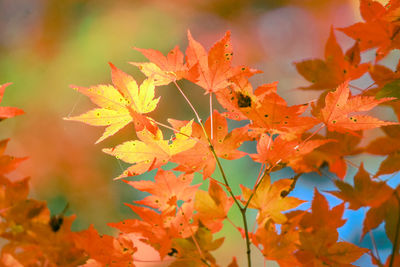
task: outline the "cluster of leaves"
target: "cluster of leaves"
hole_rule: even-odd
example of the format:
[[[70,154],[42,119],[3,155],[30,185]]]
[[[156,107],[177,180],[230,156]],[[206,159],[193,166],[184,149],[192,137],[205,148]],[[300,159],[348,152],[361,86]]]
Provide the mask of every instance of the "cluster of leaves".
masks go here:
[[[0,257],[0,265],[8,267],[37,266],[121,266],[134,266],[132,256],[136,250],[130,238],[121,235],[117,238],[105,235],[99,235],[92,226],[87,230],[79,232],[71,232],[71,225],[75,216],[64,217],[65,209],[62,214],[51,215],[46,202],[28,198],[29,190],[29,177],[15,181],[5,176],[16,169],[21,162],[27,159],[14,157],[4,154],[9,139],[0,141],[0,237],[4,240]],[[0,107],[0,119],[4,120],[24,113],[21,109],[10,107]],[[0,85],[0,102],[3,96],[8,84]]]
[[[321,90],[320,98],[312,103],[289,106],[277,92],[277,83],[264,84],[254,89],[248,79],[260,71],[248,67],[232,65],[233,50],[229,32],[208,51],[188,33],[188,46],[184,54],[177,46],[165,56],[157,50],[137,48],[150,62],[133,62],[147,77],[139,87],[133,77],[111,64],[112,85],[101,85],[73,88],[89,97],[98,107],[68,119],[106,128],[98,143],[115,134],[129,123],[134,123],[137,138],[102,151],[132,165],[115,179],[139,175],[157,169],[154,181],[124,181],[131,186],[150,194],[135,205],[127,204],[141,219],[130,219],[108,225],[121,231],[118,237],[100,236],[93,227],[79,233],[70,233],[71,218],[51,217],[43,202],[27,199],[27,180],[12,182],[2,175],[13,169],[20,160],[3,160],[1,164],[3,187],[1,235],[11,243],[3,248],[2,262],[11,266],[17,264],[77,265],[100,266],[125,266],[134,264],[132,236],[137,236],[158,251],[161,260],[172,259],[171,266],[218,266],[211,252],[223,245],[224,239],[212,236],[221,230],[231,207],[235,205],[242,215],[243,227],[236,226],[239,222],[232,222],[245,240],[248,266],[251,266],[251,247],[259,249],[266,259],[276,261],[282,266],[350,266],[364,254],[369,254],[377,266],[400,266],[400,186],[394,189],[379,177],[384,174],[396,174],[400,169],[400,123],[380,120],[364,113],[379,105],[389,105],[400,119],[399,88],[399,73],[377,63],[392,50],[398,48],[400,0],[392,0],[385,6],[376,1],[361,0],[360,9],[364,21],[340,30],[355,40],[355,44],[344,54],[332,28],[325,50],[325,59],[313,59],[295,63],[298,72],[312,84],[303,90]],[[339,240],[337,229],[347,222],[342,218],[347,203],[349,209],[357,210],[364,206],[368,209],[363,225],[363,236],[383,223],[388,237],[393,245],[392,253],[384,263],[375,252]],[[306,202],[290,195],[303,173],[318,172],[327,164],[336,177],[337,190],[328,192],[344,201],[331,209],[325,197],[316,188],[310,210],[291,210]],[[169,119],[167,125],[152,118],[148,115],[157,108],[160,98],[156,98],[156,89],[172,82],[195,113],[195,119],[188,121]],[[254,177],[252,189],[241,185],[241,195],[235,195],[220,160],[234,160],[246,156],[261,164],[259,177]],[[361,165],[352,185],[343,181],[347,171],[346,156],[355,155],[364,152],[387,157],[372,178]],[[210,116],[204,123],[178,83],[183,78],[201,87],[210,98]],[[368,73],[375,83],[355,96],[350,90],[351,82]],[[364,147],[359,146],[364,131],[381,126],[386,135],[371,142]],[[297,174],[292,178],[285,178],[272,182],[270,174],[288,166]],[[200,173],[209,184],[207,192],[192,184],[194,173]],[[361,63],[361,52],[377,47],[375,61]],[[243,142],[257,142],[257,153],[250,154],[239,150]],[[257,210],[256,225],[252,231],[248,226],[248,209]],[[228,120],[247,121],[244,126],[228,131]],[[212,101],[214,95],[224,111],[213,110]],[[175,131],[173,136],[165,139],[161,127]],[[212,178],[217,167],[223,179]],[[165,165],[170,162],[175,164],[174,170],[166,170]],[[235,256],[229,266],[237,266]],[[6,108],[5,114],[18,110]],[[305,113],[311,105],[311,114]]]

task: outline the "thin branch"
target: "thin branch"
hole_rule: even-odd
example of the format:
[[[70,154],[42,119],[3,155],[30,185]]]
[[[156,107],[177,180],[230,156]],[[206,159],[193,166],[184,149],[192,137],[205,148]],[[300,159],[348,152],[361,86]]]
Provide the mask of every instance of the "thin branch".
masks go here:
[[[244,224],[245,231],[247,252],[248,258],[248,267],[251,267],[251,261],[250,252],[251,254],[250,245],[250,239],[249,241],[247,222],[246,215],[246,211],[239,202],[236,198],[232,191],[232,190],[222,166],[213,146],[213,145],[206,131],[201,119],[196,110],[190,101],[186,96],[183,91],[177,83],[175,80],[174,83],[191,108],[193,111],[200,125],[207,140],[209,144],[209,147],[213,155],[213,156],[217,163],[217,165],[220,171],[228,192],[241,212],[242,217]],[[212,126],[211,124],[211,128],[212,130]]]
[[[232,191],[228,181],[226,177],[226,175],[221,164],[219,159],[218,156],[217,156],[213,146],[211,145],[211,141],[210,144],[210,149],[217,163],[217,165],[221,173],[221,175],[223,179],[226,186],[227,190],[234,200],[239,209],[241,210],[243,209],[241,205],[237,199],[236,198]]]
[[[192,139],[201,144],[208,147],[208,144],[207,144],[201,140],[197,138],[191,136],[181,132],[182,131],[180,131],[162,123],[157,121],[153,121],[154,123],[158,125],[166,128],[170,130],[174,131],[175,134],[180,134],[189,138],[190,139]]]
[[[210,266],[204,257],[204,255],[194,235],[196,235],[195,234],[190,226],[190,224],[189,220],[186,216],[185,212],[182,209],[182,207],[179,207],[179,209],[181,213],[185,219],[184,221],[187,225],[190,231],[191,235],[191,237],[193,241],[200,256],[202,262],[203,262],[208,266]]]
[[[267,172],[267,168],[265,171],[264,169],[264,173],[263,175],[259,181],[254,188],[253,192],[252,193],[246,203],[243,209],[244,210],[246,211],[248,207],[258,188],[262,182],[263,180],[269,172]],[[271,168],[268,169],[268,170],[269,171]]]
[[[251,244],[249,236],[248,227],[246,216],[246,211],[245,209],[241,209],[241,212],[244,226],[246,242],[246,250],[248,266],[251,267],[251,248],[250,246]]]
[[[377,248],[376,242],[373,234],[372,230],[370,230],[369,233],[371,240],[371,242],[373,246],[374,252],[375,250],[376,257],[380,264],[381,262],[381,260],[378,249]]]
[[[211,127],[210,125],[211,133],[211,140],[213,140],[213,110],[212,97],[212,93],[210,92],[209,102],[210,112],[210,121]]]
[[[400,228],[400,212],[398,212],[398,216],[396,228],[395,235],[395,237],[393,245],[392,252],[390,260],[389,267],[393,267],[395,257],[396,251],[397,253],[397,248],[399,240]],[[396,198],[398,201],[398,208],[400,211],[400,197],[396,190],[394,193]]]
[[[187,103],[188,103],[195,115],[199,123],[202,125],[202,121],[199,115],[194,107],[181,88],[177,83],[175,80],[174,83],[177,88],[185,99]]]

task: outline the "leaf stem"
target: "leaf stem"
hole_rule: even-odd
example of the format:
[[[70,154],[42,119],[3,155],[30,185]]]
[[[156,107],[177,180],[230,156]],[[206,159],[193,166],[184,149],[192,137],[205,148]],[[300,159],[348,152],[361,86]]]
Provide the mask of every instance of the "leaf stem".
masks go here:
[[[389,267],[393,267],[395,257],[396,251],[397,253],[397,248],[399,239],[400,225],[400,213],[398,213],[397,225],[396,226],[395,237],[393,245],[392,252],[390,260]],[[396,198],[398,201],[398,208],[400,211],[400,197],[397,191],[397,189],[394,193]]]
[[[188,103],[195,115],[199,123],[202,125],[202,121],[199,115],[194,107],[181,88],[177,83],[175,80],[174,83],[177,88],[185,99],[187,103]]]
[[[209,102],[210,112],[210,120],[211,128],[210,126],[211,132],[211,140],[213,140],[213,111],[212,96],[212,92],[210,92]]]
[[[246,251],[247,257],[248,267],[251,267],[251,248],[250,246],[251,244],[249,236],[248,225],[246,217],[246,209],[242,209],[239,211],[241,211],[244,227],[245,232],[246,244]]]
[[[248,228],[246,214],[246,209],[242,207],[242,206],[234,195],[223,168],[221,163],[216,153],[213,145],[207,133],[200,117],[194,107],[190,101],[186,96],[183,91],[175,80],[174,83],[189,105],[193,111],[200,125],[209,144],[209,147],[215,160],[220,171],[228,192],[230,194],[241,213],[245,231],[246,242],[248,267],[251,267],[251,256],[250,241],[248,233]],[[212,100],[210,96],[210,111],[212,108]],[[211,122],[211,129],[213,128]]]
[[[203,145],[208,146],[208,144],[207,144],[201,140],[197,138],[191,136],[181,132],[182,131],[180,131],[162,123],[157,121],[153,121],[154,123],[158,125],[166,128],[173,131],[175,133],[180,134],[196,141],[197,142],[201,143]]]
[[[378,249],[377,248],[377,247],[374,236],[371,229],[370,231],[369,229],[369,233],[371,240],[371,242],[373,246],[374,252],[375,250],[376,257],[380,265],[382,265],[381,262],[381,260]],[[372,251],[371,252],[372,254]]]
[[[191,235],[191,237],[193,241],[200,256],[202,262],[203,262],[208,266],[210,266],[204,257],[203,253],[198,242],[197,241],[195,237],[195,234],[192,229],[189,223],[189,219],[186,216],[186,215],[182,209],[182,207],[179,207],[179,209],[181,212],[185,220],[184,222],[186,223],[190,231]]]
[[[258,188],[262,182],[264,178],[269,172],[267,172],[267,169],[265,169],[263,174],[261,178],[255,186],[252,193],[251,194],[245,205],[243,209],[244,210],[246,211],[248,207]],[[269,167],[268,171],[270,169]]]

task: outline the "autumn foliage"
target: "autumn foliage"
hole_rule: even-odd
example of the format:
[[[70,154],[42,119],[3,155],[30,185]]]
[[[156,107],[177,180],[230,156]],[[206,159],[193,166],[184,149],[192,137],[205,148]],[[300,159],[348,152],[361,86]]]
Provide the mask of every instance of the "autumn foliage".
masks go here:
[[[135,266],[137,246],[133,240],[136,237],[157,251],[161,262],[165,260],[172,266],[237,266],[236,257],[218,263],[212,253],[224,243],[224,237],[214,237],[228,223],[232,223],[243,238],[243,251],[249,267],[252,263],[252,251],[258,249],[266,259],[275,261],[281,266],[352,266],[362,256],[370,257],[373,265],[390,267],[400,266],[400,185],[393,189],[382,176],[393,176],[400,171],[400,127],[398,122],[382,120],[366,113],[378,105],[387,105],[400,118],[399,94],[400,86],[399,66],[394,71],[378,63],[393,50],[400,48],[400,1],[392,0],[385,6],[376,1],[360,0],[360,9],[363,21],[345,28],[331,28],[323,59],[309,59],[295,63],[297,70],[309,83],[298,90],[317,90],[321,94],[315,101],[289,106],[277,92],[277,83],[264,84],[254,89],[248,78],[262,72],[244,65],[235,66],[231,63],[234,54],[229,31],[207,51],[188,31],[188,46],[183,53],[177,45],[165,56],[160,52],[152,49],[134,48],[147,58],[149,62],[132,62],[147,78],[140,84],[131,76],[110,63],[112,83],[87,87],[71,86],[89,99],[97,106],[82,114],[64,119],[106,128],[96,144],[117,133],[128,124],[133,123],[137,138],[110,148],[103,148],[103,152],[131,165],[114,179],[123,179],[126,184],[149,195],[133,204],[126,204],[139,217],[108,224],[119,231],[118,236],[99,235],[93,226],[81,232],[70,231],[74,216],[67,217],[62,214],[51,216],[45,202],[28,198],[28,177],[15,181],[5,177],[27,158],[17,158],[4,154],[8,140],[0,141],[0,235],[6,242],[1,250],[1,266]],[[346,223],[343,214],[346,209],[357,210],[361,208],[367,209],[362,228],[362,237],[382,224],[392,245],[391,253],[384,262],[376,252],[339,239],[338,228]],[[171,118],[167,123],[157,121],[150,116],[161,100],[157,95],[157,89],[172,83],[182,95],[182,100],[192,108],[194,116],[184,121]],[[290,195],[302,175],[311,172],[321,173],[325,165],[333,175],[336,190],[322,193],[315,188],[310,210],[295,209],[306,201]],[[247,156],[260,165],[259,177],[250,177],[253,187],[240,186],[241,194],[235,194],[221,160],[235,160]],[[352,184],[343,180],[348,172],[346,156],[360,154],[368,153],[385,157],[376,174],[369,174],[361,164]],[[210,116],[202,119],[179,84],[184,79],[198,86],[209,99]],[[334,35],[337,29],[354,39],[354,45],[344,52]],[[363,132],[380,126],[385,134],[361,146]],[[369,75],[374,82],[367,88],[354,92],[352,82],[364,75]],[[23,114],[22,110],[12,107],[0,107],[0,118],[5,119]],[[283,177],[277,180],[271,179],[271,174],[289,166],[295,173],[293,177]],[[198,189],[202,185],[192,183],[195,172],[201,174],[209,190]],[[373,61],[362,62],[361,57],[364,51],[377,48]],[[249,154],[240,148],[246,142],[256,143],[256,151]],[[156,169],[154,180],[139,180],[133,177],[144,174]],[[330,208],[325,193],[342,200],[341,204]],[[236,208],[242,218],[234,222],[227,216],[231,208]],[[249,227],[249,210],[255,210],[257,214],[255,227]],[[243,126],[231,129],[227,125],[230,120],[244,121]],[[0,101],[6,87],[10,84],[0,86]],[[222,179],[215,179],[215,172],[221,173]],[[212,101],[217,98],[219,107]]]

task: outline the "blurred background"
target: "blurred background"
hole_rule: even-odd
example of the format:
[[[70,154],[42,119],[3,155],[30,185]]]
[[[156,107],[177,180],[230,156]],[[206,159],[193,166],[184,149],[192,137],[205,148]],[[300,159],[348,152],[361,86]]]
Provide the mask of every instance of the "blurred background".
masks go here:
[[[83,86],[111,83],[110,70],[107,63],[111,62],[140,81],[145,77],[128,61],[145,61],[144,57],[131,47],[152,48],[166,53],[178,43],[184,52],[187,44],[186,33],[189,28],[194,37],[207,48],[222,37],[226,30],[231,30],[234,49],[234,65],[245,64],[265,72],[252,78],[253,86],[279,80],[278,91],[290,105],[306,102],[316,98],[319,92],[294,90],[309,84],[296,72],[293,62],[309,58],[322,57],[330,27],[344,27],[360,20],[358,0],[191,0],[164,1],[160,0],[141,1],[129,0],[0,0],[0,83],[14,82],[7,90],[2,105],[15,106],[24,109],[26,115],[2,122],[0,138],[12,137],[7,154],[30,157],[13,176],[18,177],[31,176],[31,194],[34,198],[46,200],[53,213],[60,213],[69,202],[68,214],[78,214],[73,228],[77,230],[86,229],[91,222],[102,233],[112,233],[112,229],[105,224],[136,216],[123,204],[144,197],[121,181],[112,181],[126,165],[101,152],[101,148],[114,146],[132,138],[134,134],[134,128],[129,126],[115,136],[97,145],[93,144],[103,132],[103,127],[93,127],[76,122],[64,121],[63,117],[80,114],[93,107],[89,100],[70,88],[71,84]],[[190,119],[194,116],[174,87],[165,86],[158,89],[157,94],[162,97],[159,107],[150,115],[165,123],[167,118]],[[259,165],[246,158],[233,162],[223,162],[230,178],[234,182],[235,192],[239,193],[238,183],[252,186],[259,171]],[[332,189],[332,184],[327,177],[311,174],[300,181],[294,194],[311,201],[313,187],[317,186],[323,190]],[[346,214],[350,221],[341,230],[341,239],[360,244],[360,224],[363,218],[363,212],[353,212]],[[234,244],[244,247],[240,235],[228,224],[220,235],[228,235],[233,242],[227,242],[217,255],[219,262],[225,266],[231,258]],[[205,119],[208,113],[207,97],[203,96],[203,91],[196,86],[183,82],[184,88]],[[390,252],[390,244],[381,228],[374,233],[383,256]],[[350,159],[356,164],[367,160],[367,169],[373,173],[379,164],[365,155]],[[345,50],[354,43],[337,31],[337,39]],[[392,68],[399,58],[393,55],[383,62]],[[370,85],[366,77],[357,83],[361,87]],[[156,260],[156,256],[143,254],[141,259]],[[361,246],[372,247],[367,235]],[[293,175],[289,169],[276,178]],[[141,175],[140,179],[151,179],[153,173]],[[337,199],[327,196],[333,205],[340,203]],[[368,266],[368,259],[361,259],[362,266]],[[255,254],[258,261],[262,265],[262,256]],[[357,171],[350,168],[349,178]],[[240,217],[233,211],[232,218]],[[239,264],[245,259],[239,258]]]

